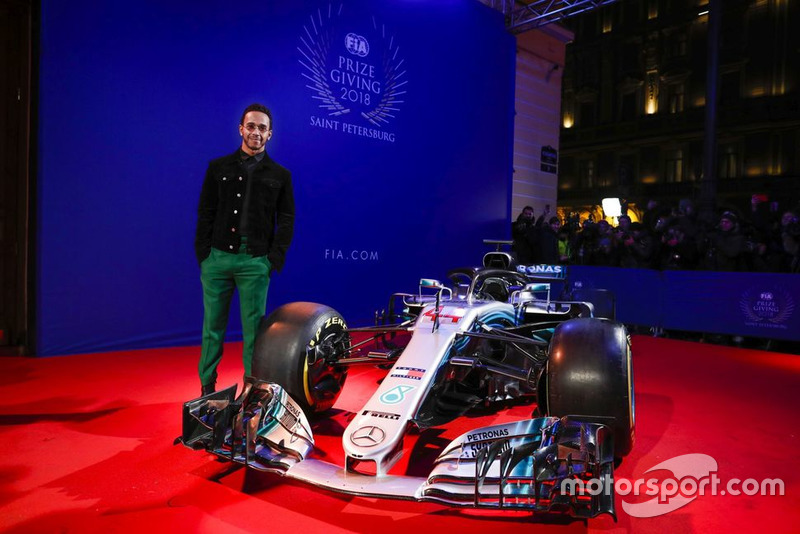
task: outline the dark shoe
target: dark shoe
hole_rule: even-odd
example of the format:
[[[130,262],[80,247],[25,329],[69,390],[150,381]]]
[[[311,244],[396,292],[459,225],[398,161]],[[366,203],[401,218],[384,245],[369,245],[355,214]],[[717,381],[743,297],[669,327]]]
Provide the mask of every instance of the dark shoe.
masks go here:
[[[201,390],[201,396],[205,396],[211,393],[215,393],[215,383],[209,383],[211,384],[202,385]]]

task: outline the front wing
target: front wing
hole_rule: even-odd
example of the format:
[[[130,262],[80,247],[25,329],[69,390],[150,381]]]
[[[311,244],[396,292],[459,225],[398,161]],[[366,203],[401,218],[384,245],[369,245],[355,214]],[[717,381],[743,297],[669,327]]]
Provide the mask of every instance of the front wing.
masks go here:
[[[389,475],[375,476],[352,471],[311,457],[314,445],[313,435],[303,411],[278,384],[256,381],[246,384],[242,394],[235,398],[235,386],[185,403],[183,409],[183,434],[175,441],[195,450],[205,450],[225,459],[262,471],[273,472],[331,490],[354,495],[435,502],[458,507],[529,510],[546,513],[566,513],[574,517],[587,518],[606,513],[615,518],[612,434],[606,425],[585,421],[577,416],[537,418],[475,429],[454,439],[437,457],[427,478]]]

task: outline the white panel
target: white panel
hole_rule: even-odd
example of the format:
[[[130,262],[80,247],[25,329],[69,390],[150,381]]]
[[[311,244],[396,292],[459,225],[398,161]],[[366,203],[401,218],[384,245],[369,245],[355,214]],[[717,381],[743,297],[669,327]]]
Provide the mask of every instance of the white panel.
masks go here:
[[[531,30],[517,36],[516,82],[515,86],[514,167],[512,190],[512,219],[513,221],[527,204],[533,206],[537,215],[542,213],[546,204],[551,205],[551,213],[556,212],[558,175],[541,171],[541,148],[548,145],[558,150],[561,108],[561,78],[563,71],[566,44],[572,37],[567,30],[556,31]]]

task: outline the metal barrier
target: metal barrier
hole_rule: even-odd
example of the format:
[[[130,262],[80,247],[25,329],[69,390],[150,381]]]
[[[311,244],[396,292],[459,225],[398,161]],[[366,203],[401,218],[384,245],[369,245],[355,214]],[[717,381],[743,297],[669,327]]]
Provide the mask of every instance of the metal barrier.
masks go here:
[[[658,328],[798,341],[800,337],[800,278],[797,274],[697,271],[661,271],[641,269],[583,266],[569,266],[565,290],[571,292],[604,289],[612,291],[616,298],[616,319],[622,323]]]

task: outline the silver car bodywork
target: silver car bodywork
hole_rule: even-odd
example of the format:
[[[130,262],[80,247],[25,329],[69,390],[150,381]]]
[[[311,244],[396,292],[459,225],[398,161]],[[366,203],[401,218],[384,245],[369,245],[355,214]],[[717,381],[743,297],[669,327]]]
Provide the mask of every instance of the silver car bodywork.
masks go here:
[[[298,404],[277,383],[250,381],[237,398],[234,387],[187,402],[184,406],[182,443],[193,449],[203,449],[232,461],[346,494],[436,502],[454,506],[523,509],[539,512],[564,512],[577,517],[593,517],[604,512],[615,516],[613,486],[613,442],[608,428],[594,419],[584,419],[579,416],[542,417],[475,429],[456,438],[440,453],[427,477],[407,477],[388,474],[403,452],[403,440],[409,425],[417,424],[421,409],[440,371],[447,365],[470,365],[469,361],[453,362],[466,333],[479,331],[490,337],[493,328],[514,323],[520,311],[519,299],[508,302],[452,297],[439,301],[439,292],[435,301],[426,304],[408,329],[412,337],[380,385],[348,425],[342,437],[345,466],[336,466],[314,457],[314,440],[309,421]],[[563,481],[597,480],[602,492],[577,491]],[[547,314],[551,302],[535,302],[536,306]],[[360,469],[368,463],[371,469]]]

